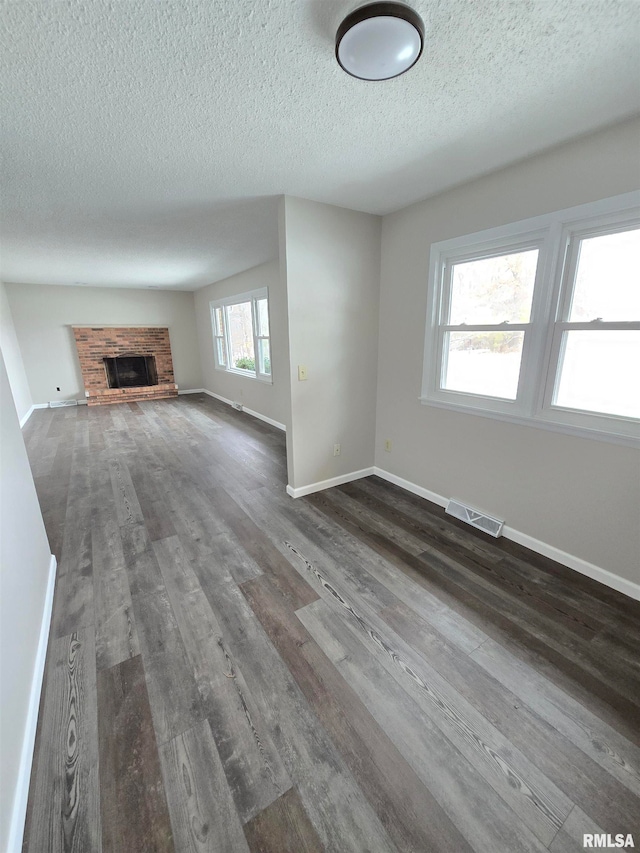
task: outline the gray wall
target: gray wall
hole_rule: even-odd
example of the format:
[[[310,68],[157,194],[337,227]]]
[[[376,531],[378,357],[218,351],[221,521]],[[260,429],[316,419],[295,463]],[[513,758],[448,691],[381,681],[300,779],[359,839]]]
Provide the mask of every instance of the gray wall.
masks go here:
[[[20,421],[28,414],[33,403],[20,349],[15,330],[13,319],[4,284],[0,283],[0,339],[7,372],[18,417]]]
[[[286,297],[284,284],[281,279],[278,259],[258,266],[204,288],[195,293],[195,306],[200,358],[204,388],[229,400],[242,403],[246,407],[286,426],[289,418],[289,383]],[[273,383],[269,384],[251,378],[215,369],[210,302],[222,298],[255,290],[267,286],[269,293],[272,375]]]
[[[71,325],[129,325],[133,326],[160,325],[169,327],[176,382],[181,389],[202,388],[195,321],[193,293],[186,292],[20,284],[7,284],[6,288],[26,373],[34,403],[43,403],[60,399],[84,399],[84,389]]]
[[[8,836],[18,778],[45,602],[51,555],[5,366],[4,358],[0,358],[0,768],[0,850],[8,850]],[[4,351],[5,341],[4,330],[0,343]]]
[[[455,496],[503,519],[513,528],[637,583],[640,579],[640,453],[631,448],[424,406],[420,401],[430,244],[442,240],[625,192],[640,187],[639,145],[640,122],[632,121],[603,131],[383,218],[382,233],[380,332],[377,401],[376,465],[390,472],[445,497]],[[383,450],[387,437],[394,443],[391,454]]]
[[[371,466],[373,461],[378,327],[380,217],[296,198],[286,197],[281,222],[285,237],[283,268],[287,289],[291,383],[291,431],[287,441],[289,485],[298,488]],[[308,380],[300,382],[297,375],[298,364],[307,366]],[[333,457],[334,443],[341,443],[341,456]]]

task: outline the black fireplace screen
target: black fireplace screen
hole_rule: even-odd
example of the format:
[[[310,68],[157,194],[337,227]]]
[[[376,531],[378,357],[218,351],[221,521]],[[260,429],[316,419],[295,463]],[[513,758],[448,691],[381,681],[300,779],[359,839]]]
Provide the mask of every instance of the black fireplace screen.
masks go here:
[[[157,385],[158,382],[154,356],[125,356],[121,357],[107,357],[103,359],[110,388],[121,388]]]

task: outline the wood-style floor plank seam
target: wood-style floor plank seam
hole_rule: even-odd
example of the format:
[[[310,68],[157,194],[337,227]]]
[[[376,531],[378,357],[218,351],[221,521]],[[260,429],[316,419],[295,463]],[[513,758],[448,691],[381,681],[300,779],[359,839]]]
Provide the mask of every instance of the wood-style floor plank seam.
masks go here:
[[[584,832],[633,832],[640,838],[640,605],[506,539],[493,540],[445,515],[442,509],[375,476],[294,501],[286,495],[286,435],[203,394],[173,400],[34,412],[23,432],[50,543],[59,565],[23,845],[24,853],[179,851],[231,853],[388,853],[438,851],[453,853],[567,853],[581,849]]]
[[[617,776],[618,766],[615,760],[605,764],[612,744],[612,731],[600,725],[598,736],[591,743],[583,737],[577,741],[589,752],[589,758],[563,736],[575,738],[572,708],[567,715],[557,715],[550,720],[561,725],[564,735],[560,736],[556,729],[505,689],[501,684],[456,652],[454,637],[441,635],[425,619],[435,619],[439,628],[442,614],[432,609],[429,599],[426,612],[419,616],[420,606],[410,611],[402,602],[390,603],[379,586],[369,586],[358,563],[378,572],[380,561],[362,558],[369,557],[363,549],[350,550],[341,558],[334,545],[340,531],[329,527],[301,501],[287,503],[287,519],[296,526],[288,530],[277,522],[273,513],[267,515],[254,493],[241,503],[271,536],[273,542],[286,552],[283,537],[295,533],[299,546],[317,555],[325,570],[331,565],[329,576],[337,578],[339,584],[347,583],[356,601],[366,592],[368,604],[373,599],[375,608],[384,621],[416,648],[432,665],[435,657],[440,674],[456,682],[456,688],[535,764],[541,767],[560,789],[579,799],[582,806],[598,815],[609,814],[621,827],[636,806],[629,803],[628,792],[621,786],[616,787],[593,763],[594,759]],[[321,528],[324,550],[316,548],[309,538],[310,527]],[[380,575],[389,588],[399,592],[397,578]],[[626,741],[618,752],[628,755],[631,745]],[[336,566],[330,559],[329,552],[338,554]],[[463,643],[460,652],[478,646],[477,641],[470,647]],[[425,639],[428,644],[423,653]]]
[[[450,577],[451,562],[445,564],[433,553],[427,560],[406,550],[393,539],[386,539],[381,533],[370,530],[366,524],[333,505],[331,491],[307,496],[306,500],[365,544],[390,560],[399,570],[407,573],[418,583],[425,584],[430,591],[466,619],[479,627],[499,643],[516,647],[520,654],[531,655],[538,667],[548,663],[547,672],[562,682],[565,689],[575,690],[595,706],[597,698],[601,700],[597,712],[608,714],[612,711],[617,724],[624,726],[625,734],[633,741],[640,744],[640,707],[621,676],[615,678],[620,691],[607,682],[611,668],[615,667],[616,659],[610,659],[607,672],[598,670],[598,663],[589,661],[589,648],[585,648],[583,660],[578,661],[572,652],[570,639],[563,645],[544,633],[544,628],[540,626],[534,628],[526,623],[521,614],[511,611],[496,595],[490,603],[479,596],[477,587],[462,580],[464,576]],[[628,611],[638,610],[637,603],[629,600]]]
[[[403,674],[411,686],[417,686],[419,692],[436,711],[435,718],[452,741],[451,730],[462,738],[457,741],[459,750],[465,752],[465,746],[471,746],[472,761],[488,783],[503,789],[512,789],[515,796],[514,808],[522,807],[521,817],[526,823],[528,817],[536,827],[539,822],[543,823],[542,839],[546,844],[551,840],[548,836],[549,827],[554,836],[575,803],[564,798],[558,790],[545,791],[531,778],[524,775],[537,775],[532,765],[524,771],[515,767],[514,754],[518,751],[512,746],[497,746],[498,733],[486,724],[481,715],[474,715],[470,707],[464,712],[462,697],[453,692],[451,699],[437,683],[434,670],[430,678],[425,672],[426,662],[420,670],[420,662],[407,659],[399,647],[398,637],[394,644],[385,636],[375,629],[364,613],[357,610],[326,579],[319,570],[291,545],[292,550],[330,596],[358,627],[360,633],[381,652],[392,665],[392,669]],[[518,804],[519,797],[525,801]],[[509,793],[503,796],[510,800]],[[488,737],[492,737],[493,743],[489,742]],[[478,756],[480,761],[473,761]]]

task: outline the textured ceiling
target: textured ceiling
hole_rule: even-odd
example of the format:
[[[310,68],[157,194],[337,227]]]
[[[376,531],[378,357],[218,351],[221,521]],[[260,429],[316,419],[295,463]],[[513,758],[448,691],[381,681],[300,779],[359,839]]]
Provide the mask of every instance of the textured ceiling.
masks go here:
[[[624,118],[640,109],[639,4],[632,0],[413,0],[428,29],[423,59],[407,75],[384,83],[359,82],[342,72],[333,57],[333,36],[340,20],[359,3],[348,0],[42,0],[0,0],[0,62],[2,150],[2,254],[0,272],[4,281],[194,289],[277,256],[277,195],[285,193],[380,214],[388,212],[553,145]]]

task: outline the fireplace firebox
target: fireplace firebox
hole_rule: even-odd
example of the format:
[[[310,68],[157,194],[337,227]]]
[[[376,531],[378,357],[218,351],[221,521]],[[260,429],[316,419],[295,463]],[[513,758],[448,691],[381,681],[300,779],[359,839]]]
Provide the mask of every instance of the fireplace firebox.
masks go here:
[[[159,384],[154,356],[142,356],[132,355],[130,356],[108,357],[103,358],[110,389],[151,386]]]

